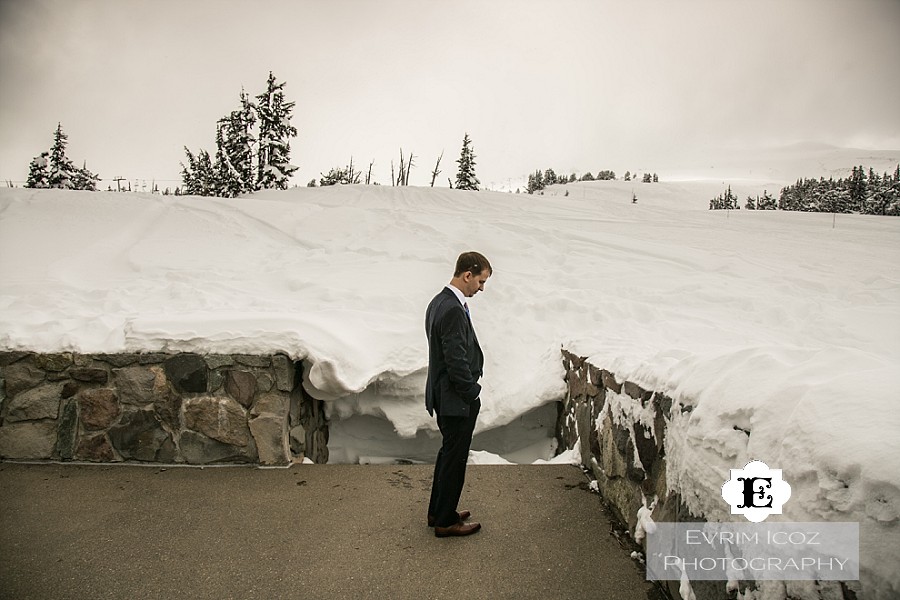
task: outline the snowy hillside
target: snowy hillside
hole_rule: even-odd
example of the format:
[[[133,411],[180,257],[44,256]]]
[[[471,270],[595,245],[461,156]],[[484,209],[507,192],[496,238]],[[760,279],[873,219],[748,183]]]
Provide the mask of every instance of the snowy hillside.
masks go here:
[[[426,350],[422,316],[428,300],[449,280],[456,255],[475,248],[490,257],[496,272],[470,306],[486,358],[481,431],[500,426],[563,395],[561,345],[628,379],[694,404],[687,444],[668,476],[708,494],[711,503],[728,471],[749,455],[783,470],[795,493],[785,510],[787,518],[862,522],[863,562],[900,563],[900,545],[894,530],[900,520],[900,412],[896,408],[900,371],[900,219],[844,215],[706,210],[710,198],[724,191],[721,182],[635,183],[617,181],[570,184],[536,196],[432,189],[352,186],[267,192],[233,200],[150,195],[2,189],[0,197],[0,348],[44,351],[114,352],[148,350],[265,353],[279,350],[307,360],[309,392],[331,403],[333,416],[372,415],[389,419],[401,437],[436,429],[422,407]],[[780,183],[730,182],[739,198],[779,190]],[[720,481],[692,480],[691,461],[711,462],[723,473]],[[735,426],[753,431],[745,447],[735,447]],[[884,575],[899,589],[898,575]]]

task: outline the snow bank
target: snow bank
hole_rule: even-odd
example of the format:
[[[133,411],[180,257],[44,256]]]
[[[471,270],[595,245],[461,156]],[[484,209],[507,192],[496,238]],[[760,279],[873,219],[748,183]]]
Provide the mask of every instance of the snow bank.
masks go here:
[[[734,421],[767,433],[755,438],[781,448],[773,459],[807,460],[809,471],[864,478],[874,489],[900,466],[900,413],[892,405],[900,379],[900,219],[839,215],[832,229],[832,215],[744,211],[707,211],[709,199],[723,191],[723,182],[638,183],[615,181],[582,183],[550,188],[541,196],[403,187],[356,186],[295,189],[230,199],[12,189],[0,189],[0,348],[53,352],[177,351],[263,353],[282,351],[306,360],[308,392],[346,413],[385,416],[405,438],[436,427],[421,406],[426,349],[422,315],[429,299],[449,280],[455,255],[470,248],[487,254],[496,272],[470,306],[487,360],[479,432],[502,425],[563,395],[561,344],[628,379],[696,402],[695,416],[712,448],[727,448]],[[738,197],[778,191],[782,183],[730,182]],[[887,499],[886,518],[896,518],[896,499]]]
[[[784,518],[860,522],[863,552],[894,565],[900,561],[897,542],[883,533],[900,522],[900,413],[896,406],[900,375],[900,219],[839,215],[705,210],[726,183],[713,181],[646,184],[616,181],[550,187],[543,196],[429,189],[355,186],[262,193],[234,200],[150,195],[0,189],[0,348],[53,352],[184,351],[261,354],[282,351],[306,362],[306,387],[313,396],[329,401],[334,417],[373,416],[389,420],[399,436],[434,440],[435,426],[422,407],[426,350],[422,313],[430,298],[449,280],[454,259],[461,250],[476,249],[490,257],[496,272],[470,306],[487,361],[479,432],[493,429],[564,395],[561,345],[620,376],[694,406],[690,413],[678,413],[667,448],[669,478],[694,510],[714,519],[723,508],[717,493],[724,473],[756,457],[783,471],[795,491]],[[739,198],[779,190],[781,183],[730,182]],[[501,462],[510,458],[480,451],[471,460]]]
[[[833,230],[830,215],[705,211],[708,199],[722,190],[719,183],[634,184],[625,182],[600,182],[553,188],[544,196],[365,186],[268,192],[236,200],[132,194],[2,190],[0,212],[0,346],[47,351],[191,350],[259,353],[280,350],[310,361],[310,392],[328,400],[359,393],[376,383],[379,395],[418,396],[425,353],[422,312],[429,299],[448,279],[457,252],[475,247],[489,255],[497,271],[471,309],[487,356],[484,425],[503,423],[560,394],[558,346],[587,336],[619,370],[645,370],[648,377],[690,387],[684,393],[699,393],[726,364],[738,373],[754,351],[784,365],[810,361],[811,372],[834,376],[832,368],[815,371],[816,365],[850,363],[845,372],[897,363],[899,343],[897,220],[842,216]],[[411,435],[422,420],[395,413],[401,434]],[[733,185],[741,197],[778,184]],[[640,201],[630,203],[633,187]]]

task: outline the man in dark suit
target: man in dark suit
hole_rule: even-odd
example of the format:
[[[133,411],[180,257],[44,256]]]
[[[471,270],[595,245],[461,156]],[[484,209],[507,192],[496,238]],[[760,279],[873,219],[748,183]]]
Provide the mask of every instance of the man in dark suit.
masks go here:
[[[443,439],[436,461],[428,517],[429,526],[434,526],[436,537],[471,535],[481,529],[480,523],[468,523],[469,511],[456,512],[464,483],[467,460],[477,417],[481,405],[479,380],[483,373],[484,358],[472,325],[466,300],[484,289],[484,284],[492,273],[492,267],[484,256],[476,252],[465,252],[458,257],[454,275],[449,284],[431,300],[426,312],[425,325],[429,348],[429,360],[426,387],[426,408],[431,416],[437,413],[437,423]]]

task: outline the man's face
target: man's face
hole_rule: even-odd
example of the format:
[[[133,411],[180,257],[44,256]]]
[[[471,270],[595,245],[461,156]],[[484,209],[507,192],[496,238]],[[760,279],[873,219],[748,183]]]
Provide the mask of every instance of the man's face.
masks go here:
[[[470,298],[480,291],[484,291],[484,285],[490,276],[490,270],[484,269],[480,274],[476,275],[471,272],[464,273],[463,278],[463,289],[461,290],[465,296]]]

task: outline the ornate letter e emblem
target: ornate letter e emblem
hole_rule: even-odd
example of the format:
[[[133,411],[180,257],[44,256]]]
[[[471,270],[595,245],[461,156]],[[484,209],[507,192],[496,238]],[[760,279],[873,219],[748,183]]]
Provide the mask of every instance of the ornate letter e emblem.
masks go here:
[[[770,514],[782,514],[782,506],[791,497],[791,486],[782,479],[782,469],[771,469],[762,461],[755,460],[750,462],[742,469],[730,469],[731,477],[722,487],[722,497],[731,507],[731,514],[743,514],[749,521],[757,523],[765,520]]]

